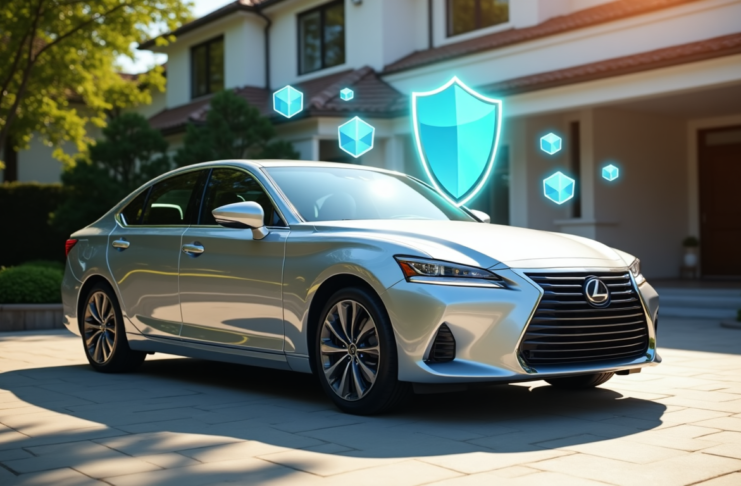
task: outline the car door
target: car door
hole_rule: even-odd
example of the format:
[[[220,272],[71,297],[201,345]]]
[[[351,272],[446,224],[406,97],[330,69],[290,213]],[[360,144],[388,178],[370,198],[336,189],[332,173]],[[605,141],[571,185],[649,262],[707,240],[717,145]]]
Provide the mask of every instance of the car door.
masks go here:
[[[183,324],[181,335],[183,339],[269,351],[283,351],[284,333],[282,303],[282,272],[286,239],[289,231],[267,193],[257,180],[245,170],[234,168],[214,168],[208,180],[198,224],[187,229],[183,236],[179,283]],[[254,240],[250,229],[225,228],[217,224],[211,212],[217,207],[241,201],[255,201],[263,207],[270,232],[264,239]]]
[[[108,262],[122,301],[121,305],[126,315],[143,334],[178,338],[182,321],[180,311],[178,287],[178,271],[182,236],[191,220],[196,218],[204,181],[198,179],[207,175],[208,171],[198,170],[179,174],[159,182],[137,196],[118,216],[118,225],[109,238]]]

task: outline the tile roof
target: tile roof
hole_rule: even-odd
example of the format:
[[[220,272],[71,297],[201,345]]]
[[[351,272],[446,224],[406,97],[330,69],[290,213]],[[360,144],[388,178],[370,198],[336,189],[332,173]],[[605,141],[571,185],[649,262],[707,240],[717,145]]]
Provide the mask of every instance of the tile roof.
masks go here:
[[[507,30],[467,40],[413,53],[385,67],[383,74],[389,74],[451,59],[563,33],[600,24],[694,2],[700,0],[617,0],[612,2],[550,19],[540,24],[531,27]]]
[[[304,111],[289,120],[275,113],[272,108],[272,93],[263,88],[247,86],[235,89],[235,93],[260,110],[262,114],[271,117],[276,123],[293,121],[313,116],[348,116],[363,115],[377,117],[392,117],[407,114],[408,102],[406,97],[382,80],[372,68],[364,67],[360,69],[344,71],[292,85],[304,94]],[[207,96],[177,107],[166,109],[152,116],[149,121],[152,127],[170,133],[182,131],[189,122],[197,123],[205,121],[211,96]],[[349,101],[340,100],[339,91],[347,86],[355,91],[355,98]]]
[[[517,78],[479,87],[481,91],[501,96],[556,87],[571,84],[590,81],[704,60],[737,54],[741,54],[741,33],[737,33],[705,40],[592,63],[574,67]]]

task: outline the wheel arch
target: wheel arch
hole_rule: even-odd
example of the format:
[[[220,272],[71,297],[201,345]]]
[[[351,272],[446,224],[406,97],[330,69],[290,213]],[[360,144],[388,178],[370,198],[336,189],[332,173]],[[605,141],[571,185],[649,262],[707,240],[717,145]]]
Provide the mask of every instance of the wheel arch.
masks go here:
[[[77,305],[76,309],[77,313],[77,322],[78,328],[82,333],[82,320],[84,317],[84,313],[85,299],[91,288],[100,283],[103,283],[107,285],[112,289],[114,294],[119,302],[120,307],[120,299],[114,285],[105,276],[98,274],[91,274],[82,285],[78,294]]]

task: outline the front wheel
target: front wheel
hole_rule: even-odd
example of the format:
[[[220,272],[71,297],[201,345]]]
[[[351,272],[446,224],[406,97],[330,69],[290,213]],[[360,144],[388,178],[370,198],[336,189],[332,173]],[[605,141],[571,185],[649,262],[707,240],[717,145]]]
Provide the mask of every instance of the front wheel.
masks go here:
[[[363,288],[348,288],[337,292],[329,299],[322,312],[315,339],[315,368],[324,391],[342,412],[360,415],[376,414],[389,410],[398,405],[408,396],[411,389],[410,384],[398,382],[398,364],[395,340],[389,317],[379,298]]]
[[[131,371],[140,366],[146,357],[146,353],[131,350],[127,341],[121,310],[113,290],[107,284],[99,283],[92,287],[87,296],[81,323],[81,333],[86,356],[91,366],[97,371],[109,373]]]
[[[579,389],[587,389],[596,387],[606,382],[614,376],[614,372],[603,372],[605,373],[600,373],[561,378],[554,378],[546,380],[549,384],[555,387],[574,390]]]

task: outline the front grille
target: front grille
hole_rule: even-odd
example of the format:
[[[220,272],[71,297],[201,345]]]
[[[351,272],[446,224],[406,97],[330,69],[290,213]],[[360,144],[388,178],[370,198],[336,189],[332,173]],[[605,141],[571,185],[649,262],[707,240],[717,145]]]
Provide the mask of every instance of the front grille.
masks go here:
[[[442,324],[437,333],[432,345],[427,362],[432,363],[436,363],[449,362],[455,359],[456,349],[456,343],[452,332],[446,324]]]
[[[527,275],[544,290],[544,294],[527,329],[520,346],[521,357],[531,366],[564,365],[605,361],[630,361],[645,354],[648,346],[648,325],[640,299],[628,273],[605,272],[541,273]],[[609,305],[599,308],[593,307],[587,300],[583,287],[589,277],[598,277],[608,286],[611,298]]]

